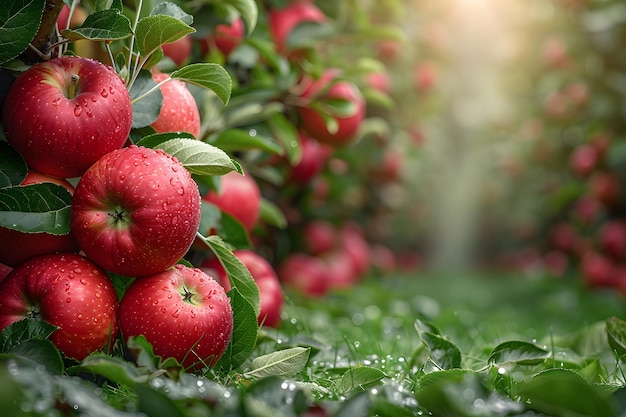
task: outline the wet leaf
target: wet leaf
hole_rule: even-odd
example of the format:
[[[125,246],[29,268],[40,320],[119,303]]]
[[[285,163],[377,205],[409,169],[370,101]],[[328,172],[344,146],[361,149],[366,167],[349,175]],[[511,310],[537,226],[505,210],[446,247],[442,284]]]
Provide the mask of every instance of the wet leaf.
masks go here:
[[[550,357],[550,352],[533,344],[521,341],[512,340],[504,342],[495,347],[489,355],[488,362],[493,364],[516,363],[522,365],[535,365],[541,363],[546,359]]]
[[[247,299],[243,297],[236,287],[231,289],[228,293],[233,311],[233,334],[226,350],[218,362],[216,366],[226,371],[239,368],[251,355],[256,345],[258,329],[257,316],[253,307]]]
[[[0,9],[0,50],[0,64],[3,64],[15,58],[27,49],[28,45],[35,37],[38,31],[45,5],[45,0],[4,0],[3,5]]]
[[[287,378],[294,377],[302,371],[308,361],[310,352],[310,348],[296,347],[275,352],[257,357],[252,361],[251,370],[245,373],[246,377],[253,378],[261,378],[269,376],[279,376]]]
[[[238,167],[226,152],[214,146],[204,142],[193,139],[185,138],[174,138],[155,146],[155,149],[160,149],[173,156],[192,174],[203,175],[223,175],[229,172],[238,170]]]
[[[19,185],[25,178],[28,172],[28,167],[22,156],[12,147],[6,142],[0,141],[0,188],[2,188]]]
[[[119,40],[127,38],[131,36],[132,32],[130,20],[117,9],[108,9],[95,12],[87,16],[84,22],[79,28],[62,30],[61,33],[68,39],[72,41],[83,39],[96,40]]]

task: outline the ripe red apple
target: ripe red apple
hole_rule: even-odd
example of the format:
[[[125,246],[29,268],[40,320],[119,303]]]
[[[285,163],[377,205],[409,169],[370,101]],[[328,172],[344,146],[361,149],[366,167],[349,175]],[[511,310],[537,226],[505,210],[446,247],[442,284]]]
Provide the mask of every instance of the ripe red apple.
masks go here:
[[[602,226],[599,232],[599,239],[602,247],[608,255],[615,259],[624,259],[626,256],[626,221],[615,219],[607,222]]]
[[[116,337],[118,304],[116,292],[110,280],[104,272],[88,259],[76,254],[50,254],[33,258],[16,267],[0,284],[0,330],[26,317],[38,317],[60,328],[51,335],[50,340],[68,357],[81,360],[91,353],[103,349]]]
[[[325,254],[322,258],[324,263],[325,268],[326,280],[329,284],[329,289],[334,290],[343,290],[351,288],[359,281],[360,276],[356,266],[350,254],[344,250],[337,249]]]
[[[324,23],[327,19],[323,12],[314,4],[309,2],[299,1],[290,3],[285,7],[278,9],[270,9],[268,13],[268,22],[270,35],[275,44],[278,51],[281,52],[288,50],[288,39],[295,27],[304,22]]]
[[[222,286],[214,279],[199,269],[177,264],[165,271],[152,275],[138,278],[129,286],[120,303],[119,312],[119,324],[121,333],[126,340],[132,336],[144,335],[152,345],[156,354],[164,358],[173,357],[186,367],[199,368],[204,365],[213,366],[223,354],[232,336],[233,324],[233,311],[229,300]]]
[[[391,92],[391,79],[389,73],[383,70],[372,72],[367,74],[365,80],[368,86],[373,89],[383,93],[388,94]]]
[[[19,76],[8,91],[3,111],[2,119],[7,141],[21,154],[32,169],[61,178],[79,177],[102,156],[123,146],[131,129],[132,117],[131,101],[124,82],[112,68],[92,59],[70,56],[64,56],[34,65]]]
[[[300,184],[307,184],[322,171],[330,153],[327,147],[303,132],[299,132],[299,136],[302,153],[300,161],[296,164],[289,167],[288,180]]]
[[[269,327],[278,327],[281,321],[281,313],[284,302],[284,294],[275,270],[267,260],[252,250],[236,250],[232,252],[247,268],[259,288],[260,296],[260,314],[258,320],[259,323]],[[213,257],[206,259],[200,267],[216,278],[227,292],[231,289],[230,283],[225,270],[217,258]]]
[[[335,227],[330,222],[323,220],[312,220],[303,227],[303,242],[307,252],[313,255],[320,255],[332,251],[338,243],[338,232]]]
[[[132,146],[109,153],[96,162],[81,178],[76,187],[71,208],[71,228],[80,247],[88,257],[105,269],[122,275],[137,276],[154,274],[169,268],[185,254],[193,242],[200,222],[201,212],[199,191],[197,185],[183,165],[176,159],[162,151]]]
[[[581,259],[581,272],[585,283],[593,287],[604,287],[616,285],[617,275],[617,271],[615,263],[606,256],[600,253],[591,251],[584,254]]]
[[[159,133],[172,132],[187,132],[192,134],[197,138],[199,137],[201,124],[199,111],[195,100],[191,93],[184,82],[177,79],[172,79],[161,85],[161,90],[163,97],[163,101],[158,118],[151,126]],[[167,79],[170,75],[160,72],[153,72],[152,76],[155,82],[160,82]]]
[[[438,82],[438,73],[437,69],[433,63],[427,62],[421,62],[416,64],[413,71],[414,84],[418,91],[422,93],[428,93],[434,89]]]
[[[226,23],[216,25],[212,34],[201,39],[199,43],[202,53],[206,55],[210,51],[216,48],[227,58],[241,43],[245,35],[245,27],[241,17],[237,17],[229,24],[224,24]]]
[[[354,265],[356,273],[359,277],[363,277],[369,270],[371,266],[371,251],[370,246],[359,227],[353,224],[345,224],[340,230],[340,244],[341,250],[345,251],[350,257]]]
[[[596,167],[598,163],[599,154],[595,146],[591,144],[585,144],[580,146],[579,146],[573,150],[570,156],[570,166],[574,173],[583,177],[588,176]]]
[[[293,252],[281,263],[277,270],[280,281],[285,285],[304,295],[312,297],[321,297],[327,294],[330,284],[325,270],[326,268],[321,258],[316,257],[300,252]]]
[[[16,230],[0,227],[0,262],[11,267],[15,267],[28,259],[40,255],[58,252],[78,252],[78,246],[72,234],[59,235],[55,235],[44,232],[38,233],[24,233]],[[74,187],[66,180],[53,177],[30,170],[20,185],[24,186],[34,184],[48,182],[57,184],[63,186],[73,195]]]
[[[218,191],[213,190],[206,194],[203,199],[217,206],[224,212],[232,216],[241,223],[249,232],[253,229],[257,222],[260,214],[260,207],[261,193],[258,185],[254,179],[249,175],[242,175],[233,171],[220,177],[220,185]]]
[[[371,250],[372,262],[372,266],[376,268],[376,270],[383,274],[389,274],[397,270],[397,264],[395,256],[392,250],[388,247],[384,245],[379,243],[379,244],[372,245]]]
[[[173,42],[162,45],[163,54],[171,59],[176,65],[180,67],[187,63],[188,60],[192,53],[193,43],[191,37],[187,35]]]
[[[332,69],[325,71],[321,77],[316,80],[308,79],[303,81],[305,86],[299,97],[305,103],[297,108],[301,127],[313,138],[323,143],[333,146],[342,146],[352,142],[365,116],[365,99],[356,85],[348,80],[336,80],[339,75],[338,70]],[[325,104],[338,101],[347,102],[350,106],[345,114],[332,108],[324,108]],[[333,128],[329,129],[325,117],[332,119],[337,125]],[[320,111],[326,116],[321,116]]]
[[[543,44],[541,53],[545,62],[549,67],[561,69],[569,65],[570,61],[569,53],[566,46],[561,38],[554,36],[547,39]]]

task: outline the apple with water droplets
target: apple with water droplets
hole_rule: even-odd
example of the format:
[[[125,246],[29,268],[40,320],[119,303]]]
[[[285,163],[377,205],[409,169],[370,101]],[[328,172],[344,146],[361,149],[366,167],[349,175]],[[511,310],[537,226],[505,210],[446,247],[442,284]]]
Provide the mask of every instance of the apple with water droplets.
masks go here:
[[[199,269],[178,264],[163,272],[145,277],[138,278],[129,286],[120,303],[119,316],[120,331],[125,340],[132,336],[143,335],[152,345],[156,354],[166,358],[173,357],[187,368],[198,369],[207,366],[213,366],[223,354],[232,336],[233,324],[233,313],[230,301],[223,287],[213,278]]]
[[[186,254],[194,240],[200,222],[201,212],[198,186],[184,166],[174,157],[162,151],[132,145],[107,154],[90,167],[80,179],[75,190],[71,207],[70,224],[78,245],[86,255],[104,269],[126,276],[142,276],[162,272],[173,265]]]
[[[197,138],[200,136],[201,126],[200,116],[196,101],[187,86],[183,81],[176,79],[169,79],[169,74],[158,72],[153,72],[152,77],[158,84],[165,81],[160,87],[163,97],[163,102],[157,120],[151,125],[158,133],[175,132],[187,132],[192,134]]]
[[[8,91],[3,108],[2,121],[7,141],[21,154],[32,169],[60,178],[78,177],[102,156],[123,146],[130,132],[132,121],[132,107],[130,97],[124,82],[112,68],[98,61],[82,57],[64,56],[36,64],[24,72],[17,78]]]
[[[93,352],[108,348],[117,335],[118,327],[117,321],[118,303],[117,295],[112,283],[104,271],[88,259],[77,254],[49,254],[32,258],[12,270],[0,283],[0,330],[24,318],[39,318],[59,328],[50,336],[50,340],[68,357],[81,360]]]

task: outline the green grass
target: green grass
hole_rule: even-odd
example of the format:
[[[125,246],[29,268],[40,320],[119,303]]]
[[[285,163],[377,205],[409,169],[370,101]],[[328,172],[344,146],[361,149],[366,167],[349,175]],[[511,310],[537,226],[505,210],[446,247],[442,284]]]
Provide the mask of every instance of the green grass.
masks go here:
[[[334,293],[323,299],[309,299],[290,293],[285,308],[285,321],[280,329],[262,329],[252,355],[242,366],[229,372],[210,371],[203,375],[180,373],[174,362],[156,359],[144,339],[132,344],[142,352],[139,364],[126,361],[119,354],[90,357],[78,367],[66,363],[61,373],[54,366],[52,347],[40,340],[29,341],[28,349],[13,346],[0,362],[0,382],[9,395],[0,397],[0,408],[17,416],[78,415],[176,417],[217,416],[300,417],[311,404],[321,405],[329,415],[340,417],[401,416],[501,417],[508,416],[575,416],[625,417],[623,358],[626,346],[626,302],[613,291],[588,291],[574,281],[538,279],[512,275],[465,274],[447,275],[422,273],[385,278],[370,278],[351,290]]]

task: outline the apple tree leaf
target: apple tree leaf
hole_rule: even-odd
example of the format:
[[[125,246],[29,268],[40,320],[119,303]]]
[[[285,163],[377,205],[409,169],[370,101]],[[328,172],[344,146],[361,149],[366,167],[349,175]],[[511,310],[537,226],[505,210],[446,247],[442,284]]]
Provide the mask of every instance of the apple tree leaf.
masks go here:
[[[202,200],[201,209],[202,214],[199,229],[203,234],[208,235],[215,233],[221,237],[226,242],[239,249],[252,248],[249,235],[244,225],[229,214],[221,211],[217,206],[207,201]]]
[[[30,185],[11,187],[0,189],[0,226],[27,233],[38,233],[45,232],[56,235],[64,235],[70,233],[70,212],[72,197],[68,190],[63,186],[51,183],[39,183]]]
[[[112,8],[95,12],[87,16],[84,22],[79,28],[71,29],[66,29],[60,32],[69,40],[72,41],[83,39],[96,40],[120,40],[130,37],[132,33],[131,24],[130,20],[117,9]]]
[[[220,65],[213,63],[194,63],[176,70],[170,74],[171,78],[178,79],[187,83],[199,86],[213,91],[222,101],[226,105],[229,101],[232,89],[232,80],[228,72]]]
[[[237,288],[243,297],[253,306],[257,318],[260,313],[260,300],[259,289],[246,266],[241,262],[225,244],[219,236],[213,235],[206,237],[199,235],[199,237],[214,253],[220,262],[227,274],[232,288]]]
[[[24,51],[35,37],[38,31],[41,22],[45,4],[45,0],[4,0],[3,5],[0,9],[0,64],[3,64],[15,58]]]
[[[47,339],[58,327],[40,319],[30,318],[25,318],[11,324],[0,332],[0,353],[7,353],[15,346],[29,340],[40,340]]]
[[[154,16],[155,15],[164,15],[173,17],[181,21],[187,25],[193,25],[193,16],[187,13],[183,10],[176,4],[171,2],[166,1],[156,5],[152,10],[150,14]]]
[[[260,208],[260,217],[263,223],[269,225],[274,226],[280,229],[286,228],[288,224],[287,220],[282,210],[275,204],[271,201],[265,198],[262,198]]]
[[[626,353],[626,322],[616,317],[612,317],[606,320],[606,325],[607,335],[609,344],[614,351],[622,358]]]
[[[264,355],[258,357],[253,360],[251,366],[251,370],[245,373],[245,376],[251,378],[261,378],[271,376],[280,376],[286,378],[294,377],[304,369],[307,364],[311,348],[295,347],[274,352]]]
[[[142,146],[148,148],[154,148],[163,143],[169,140],[178,138],[195,139],[195,137],[193,134],[186,132],[167,132],[163,133],[154,133],[145,135],[139,140],[135,144],[138,146]]]
[[[24,366],[42,365],[48,373],[55,375],[61,375],[64,371],[64,366],[62,357],[58,349],[50,340],[40,339],[31,339],[16,345],[6,355]]]
[[[440,336],[429,332],[420,332],[419,335],[423,343],[428,349],[430,353],[429,358],[437,370],[443,370],[459,368],[461,367],[461,353],[456,345]]]
[[[271,153],[282,155],[283,151],[282,147],[277,144],[271,137],[263,135],[256,134],[252,136],[249,131],[233,128],[221,131],[212,142],[212,144],[228,152],[257,149]]]
[[[135,32],[137,48],[140,54],[147,57],[164,44],[173,42],[196,30],[176,17],[161,14],[146,16],[140,19]]]
[[[550,357],[550,352],[531,343],[520,341],[511,340],[502,343],[495,347],[489,355],[488,362],[494,364],[515,363],[523,365],[533,365],[541,363],[546,359]]]
[[[232,171],[238,171],[238,167],[230,157],[222,150],[212,145],[198,140],[185,138],[175,138],[159,144],[155,148],[160,149],[173,156],[180,161],[191,174],[204,175],[223,175]]]
[[[83,360],[79,366],[75,366],[67,369],[67,373],[71,375],[78,375],[82,373],[89,373],[102,376],[111,381],[117,384],[129,387],[135,387],[137,383],[142,383],[147,381],[152,374],[146,373],[141,373],[139,368],[132,363],[121,358],[100,354],[96,354],[90,356]]]
[[[129,92],[132,103],[132,129],[140,128],[148,126],[155,122],[159,115],[163,102],[163,96],[160,88],[155,88],[158,84],[152,77],[151,72],[142,69],[137,78],[133,84]]]
[[[266,122],[274,137],[283,145],[288,161],[293,165],[297,164],[300,161],[302,154],[298,132],[295,126],[282,114],[275,114]]]
[[[258,9],[255,0],[226,0],[226,2],[232,5],[240,14],[245,24],[246,28],[246,33],[251,34],[256,26],[258,18]]]
[[[20,184],[26,176],[28,172],[28,168],[26,163],[22,156],[12,147],[6,142],[0,142],[0,188],[15,186]]]
[[[337,383],[335,390],[339,393],[344,394],[356,390],[363,390],[372,385],[377,383],[382,379],[386,377],[386,375],[381,369],[369,367],[363,366],[365,367],[356,367],[348,369]]]
[[[237,288],[233,288],[228,292],[233,312],[233,334],[226,350],[218,362],[216,366],[226,372],[240,367],[251,355],[256,345],[258,329],[258,323],[254,308],[246,298],[241,295]]]

